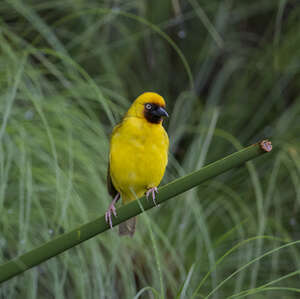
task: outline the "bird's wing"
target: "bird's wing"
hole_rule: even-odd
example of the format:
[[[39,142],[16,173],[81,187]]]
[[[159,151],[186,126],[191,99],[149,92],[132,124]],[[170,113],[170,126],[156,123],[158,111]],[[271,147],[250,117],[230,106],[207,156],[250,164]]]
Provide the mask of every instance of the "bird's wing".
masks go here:
[[[118,192],[113,184],[110,173],[110,162],[108,162],[107,175],[107,183],[108,193],[114,198],[118,193]],[[121,123],[117,125],[116,125],[114,129],[113,128],[112,137],[116,132],[119,128],[120,128],[122,123]]]
[[[110,163],[108,163],[107,176],[107,183],[108,193],[114,198],[118,193],[118,192],[114,186],[111,178],[110,171]]]

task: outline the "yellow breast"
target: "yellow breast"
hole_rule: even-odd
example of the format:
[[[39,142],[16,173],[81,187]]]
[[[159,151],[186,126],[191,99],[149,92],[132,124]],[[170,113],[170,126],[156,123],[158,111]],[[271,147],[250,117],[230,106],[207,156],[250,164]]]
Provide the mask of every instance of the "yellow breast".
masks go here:
[[[163,177],[167,163],[169,142],[167,134],[161,124],[152,124],[143,119],[134,117],[128,117],[123,120],[122,124],[115,128],[111,138],[110,155],[110,173],[114,186],[123,198],[123,203],[140,197],[145,193],[147,189],[158,186]]]

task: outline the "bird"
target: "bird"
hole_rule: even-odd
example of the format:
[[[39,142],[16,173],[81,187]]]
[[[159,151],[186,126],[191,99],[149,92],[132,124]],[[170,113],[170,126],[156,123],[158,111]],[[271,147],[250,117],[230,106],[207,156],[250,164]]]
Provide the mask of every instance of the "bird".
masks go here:
[[[112,216],[117,217],[115,204],[122,197],[122,204],[126,204],[144,195],[148,198],[151,194],[153,202],[156,204],[155,199],[158,192],[157,188],[163,178],[168,161],[169,137],[162,124],[164,118],[169,116],[166,110],[166,104],[164,98],[155,92],[144,92],[134,101],[120,123],[114,127],[110,140],[110,147],[108,168],[107,175],[107,185],[109,194],[114,197],[105,214],[105,220],[112,229]],[[119,235],[123,236],[126,235],[133,236],[136,225],[136,218],[134,217],[119,225]]]

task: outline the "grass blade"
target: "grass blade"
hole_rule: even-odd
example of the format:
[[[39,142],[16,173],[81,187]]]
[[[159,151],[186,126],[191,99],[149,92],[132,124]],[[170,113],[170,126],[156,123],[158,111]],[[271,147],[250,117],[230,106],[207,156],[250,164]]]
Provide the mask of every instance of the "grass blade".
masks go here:
[[[83,225],[48,242],[0,266],[0,283],[9,279],[47,260],[52,257],[89,239],[96,235],[109,229],[109,225],[105,221],[105,216],[102,217]],[[159,204],[198,185],[203,182],[220,174],[228,170],[241,165],[246,162],[267,152],[262,147],[263,142],[255,144],[208,165],[197,171],[191,173],[159,188],[159,194],[156,201]],[[136,200],[128,204],[121,207],[117,210],[118,217],[113,219],[113,226],[117,225],[126,220],[143,212],[154,207],[153,201],[147,200],[144,195],[140,200]],[[268,151],[272,150],[269,147]]]

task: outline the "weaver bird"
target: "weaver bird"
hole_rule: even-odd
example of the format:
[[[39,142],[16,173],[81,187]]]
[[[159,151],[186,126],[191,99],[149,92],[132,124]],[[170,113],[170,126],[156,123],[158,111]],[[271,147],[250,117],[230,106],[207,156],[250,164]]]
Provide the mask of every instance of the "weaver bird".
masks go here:
[[[105,215],[106,222],[112,227],[112,214],[117,217],[115,205],[118,200],[122,197],[122,203],[125,204],[146,194],[147,198],[151,194],[155,204],[155,193],[157,193],[157,187],[163,178],[168,159],[168,154],[169,140],[166,132],[162,125],[163,118],[168,116],[163,97],[153,92],[145,92],[136,99],[131,106],[122,121],[113,130],[110,142],[110,150],[107,180],[108,190],[113,199]],[[136,219],[134,217],[119,225],[119,234],[133,236],[135,229]]]

